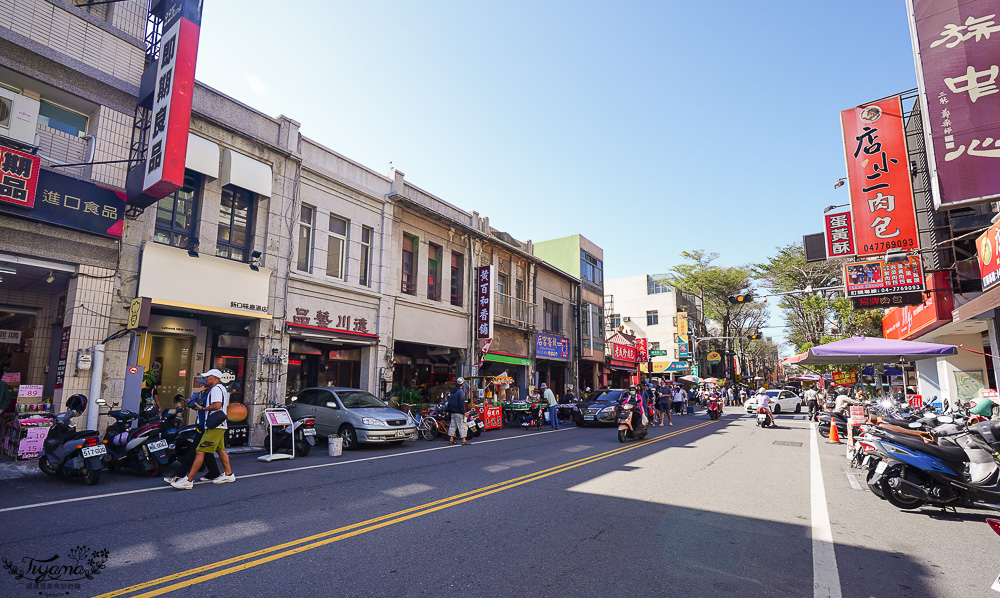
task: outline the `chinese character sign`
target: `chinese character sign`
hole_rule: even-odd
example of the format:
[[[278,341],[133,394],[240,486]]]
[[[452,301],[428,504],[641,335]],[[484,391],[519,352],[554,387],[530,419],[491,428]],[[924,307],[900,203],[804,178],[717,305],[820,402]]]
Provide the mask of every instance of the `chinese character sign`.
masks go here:
[[[687,359],[690,357],[689,332],[689,325],[688,314],[685,312],[677,312],[677,319],[678,350],[677,357],[680,359]]]
[[[850,213],[839,213],[825,215],[826,226],[827,256],[831,258],[851,256],[855,254],[852,222]]]
[[[39,173],[40,158],[0,145],[0,202],[4,202],[25,208],[32,208],[34,205]]]
[[[995,0],[908,0],[912,40],[917,56],[917,71],[925,139],[929,157],[935,208],[944,204],[979,203],[1000,198],[1000,17],[1000,7]]]
[[[977,251],[979,267],[984,291],[995,287],[1000,281],[1000,223],[996,223],[977,239]]]
[[[834,383],[839,386],[851,386],[856,384],[857,371],[842,372],[838,371],[832,374]]]
[[[612,342],[612,358],[616,360],[631,362],[637,362],[637,352],[635,347]]]
[[[847,298],[881,296],[910,292],[922,292],[925,287],[920,258],[916,256],[910,256],[906,262],[898,263],[887,263],[882,260],[874,260],[844,264],[844,278]]]
[[[153,103],[150,117],[148,142],[143,183],[143,193],[156,198],[164,197],[182,186],[186,161],[188,135],[190,124],[196,60],[200,31],[200,0],[168,0],[159,51],[159,60],[152,92]]]
[[[569,359],[569,339],[564,337],[542,333],[536,334],[536,357],[543,358]]]
[[[476,302],[473,310],[476,339],[489,339],[493,337],[493,287],[495,276],[495,267],[491,265],[476,267]]]
[[[858,256],[876,255],[891,250],[913,250],[919,247],[909,161],[907,151],[901,101],[898,96],[877,103],[842,111],[841,116],[844,138],[854,231],[855,249]]]
[[[647,338],[638,338],[635,340],[636,344],[636,357],[637,361],[644,362],[649,360],[648,352],[647,347]]]

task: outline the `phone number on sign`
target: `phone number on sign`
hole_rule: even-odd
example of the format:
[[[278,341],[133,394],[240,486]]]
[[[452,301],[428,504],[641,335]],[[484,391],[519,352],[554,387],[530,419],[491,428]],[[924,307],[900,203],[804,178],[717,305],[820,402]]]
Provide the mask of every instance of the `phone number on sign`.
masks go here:
[[[894,248],[898,248],[902,249],[914,247],[916,243],[914,239],[903,239],[899,240],[896,240],[872,243],[863,245],[862,249],[864,253],[882,251]]]

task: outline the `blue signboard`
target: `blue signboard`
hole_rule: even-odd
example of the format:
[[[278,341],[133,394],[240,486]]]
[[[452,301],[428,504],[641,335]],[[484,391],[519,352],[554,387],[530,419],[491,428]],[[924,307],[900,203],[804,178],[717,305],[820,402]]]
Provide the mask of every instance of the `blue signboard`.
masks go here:
[[[569,339],[564,337],[542,333],[536,335],[536,358],[558,359],[569,360]]]
[[[1,211],[91,233],[116,237],[122,236],[124,214],[126,206],[123,193],[88,182],[43,169],[39,174],[36,196],[33,208],[27,209],[18,207],[0,208]]]
[[[678,357],[681,359],[686,359],[690,358],[689,343],[685,338],[681,337],[678,342]]]

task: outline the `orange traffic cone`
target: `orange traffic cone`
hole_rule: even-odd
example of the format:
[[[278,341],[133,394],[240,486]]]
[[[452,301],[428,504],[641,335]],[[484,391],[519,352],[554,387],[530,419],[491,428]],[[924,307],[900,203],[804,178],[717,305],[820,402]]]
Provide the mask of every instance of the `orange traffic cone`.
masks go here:
[[[828,441],[832,443],[840,443],[839,433],[835,422],[831,421],[830,424],[830,430],[829,434]]]

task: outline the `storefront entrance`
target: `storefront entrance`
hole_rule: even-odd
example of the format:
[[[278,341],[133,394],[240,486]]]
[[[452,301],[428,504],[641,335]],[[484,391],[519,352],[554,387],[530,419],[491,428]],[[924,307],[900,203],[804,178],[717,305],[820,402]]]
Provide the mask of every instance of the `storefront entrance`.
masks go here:
[[[334,386],[360,388],[362,349],[354,346],[319,343],[293,340],[290,347],[287,378],[286,393],[290,396],[305,388],[317,386]]]

